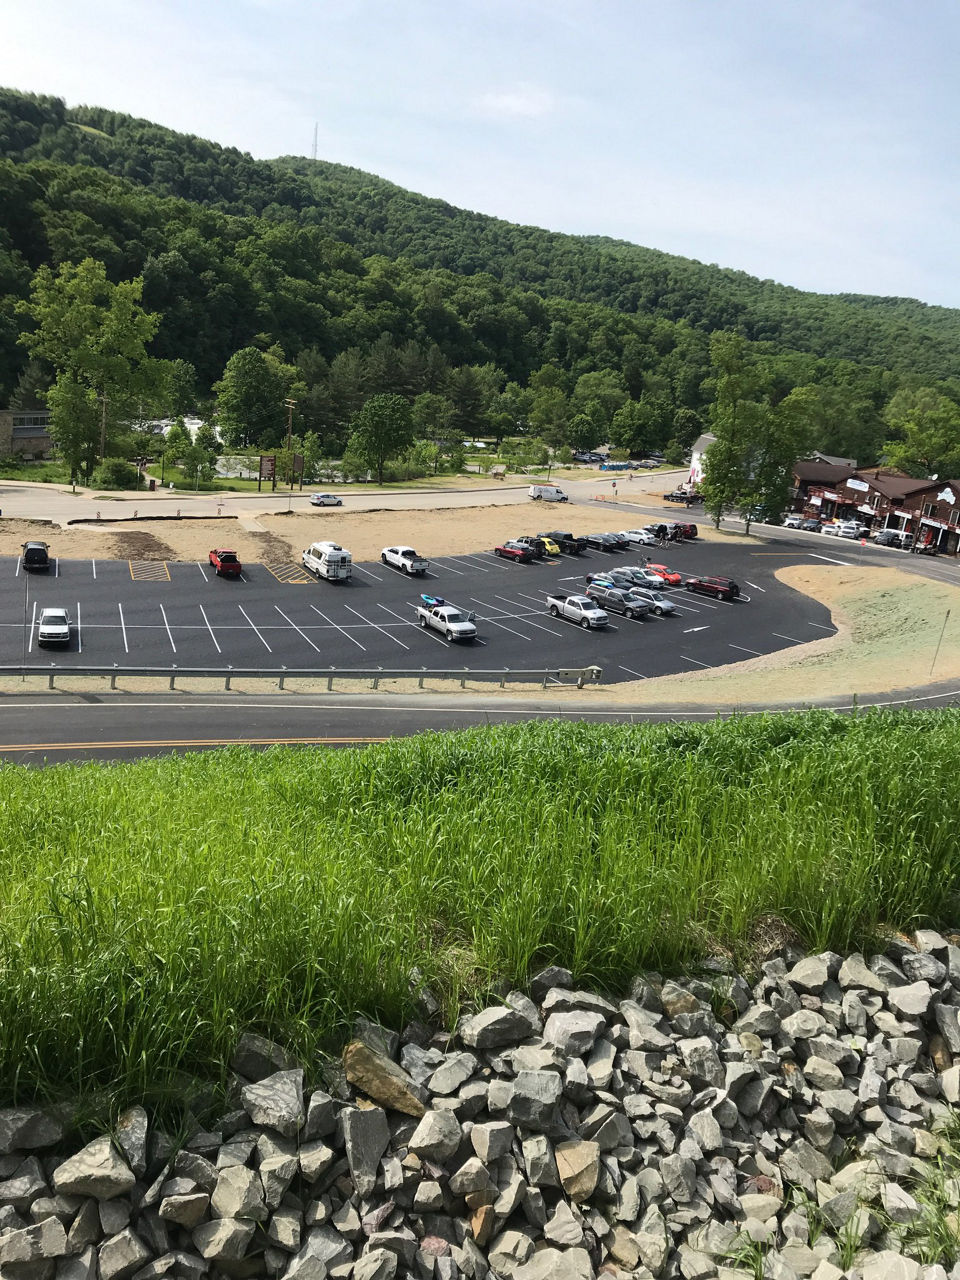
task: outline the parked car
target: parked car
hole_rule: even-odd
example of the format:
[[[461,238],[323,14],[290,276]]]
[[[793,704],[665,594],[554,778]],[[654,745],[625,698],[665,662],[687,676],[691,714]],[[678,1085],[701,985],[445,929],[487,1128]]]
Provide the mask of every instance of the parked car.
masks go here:
[[[590,451],[573,452],[573,460],[580,462],[597,464],[605,461],[604,455]]]
[[[537,534],[536,537],[543,543],[547,555],[556,556],[560,554],[561,549],[558,543],[548,534]]]
[[[706,577],[694,577],[686,580],[685,585],[687,591],[702,594],[711,595],[718,599],[732,600],[738,597],[740,593],[739,585],[733,580],[727,577],[717,576],[708,576]]]
[[[37,571],[48,571],[51,564],[48,544],[41,541],[29,541],[22,544],[21,566],[26,570]]]
[[[823,523],[820,528],[820,532],[826,536],[839,536],[840,528],[840,522],[836,521],[829,521]]]
[[[687,522],[678,522],[674,527],[680,531],[680,540],[695,540],[698,536],[698,527],[695,523]]]
[[[37,633],[38,645],[43,646],[50,644],[69,644],[71,636],[71,625],[66,609],[55,607],[44,607],[40,613]]]
[[[651,607],[651,611],[655,616],[672,615],[676,614],[677,610],[675,603],[660,591],[649,587],[634,587],[632,594],[648,601]]]
[[[539,559],[544,558],[547,553],[546,544],[541,538],[530,535],[521,535],[510,540],[514,542],[529,547],[534,556]]]
[[[585,594],[605,610],[619,613],[629,619],[642,618],[651,612],[651,604],[630,589],[593,583],[587,589]]]
[[[591,572],[585,575],[585,580],[588,585],[601,584],[629,589],[636,585],[633,576],[629,573],[616,568],[605,570],[599,570]]]
[[[817,532],[821,532],[821,522],[818,518],[812,517],[807,517],[801,520],[799,527],[802,531]]]
[[[793,512],[786,515],[783,520],[783,527],[791,529],[800,529],[803,518],[800,513]]]
[[[603,533],[586,534],[586,543],[589,548],[604,551],[613,551],[619,549],[619,542],[611,534]]]
[[[381,554],[381,563],[398,569],[410,576],[422,576],[426,574],[430,563],[418,554],[412,547],[402,545],[384,548]]]
[[[938,556],[940,553],[939,547],[934,543],[928,543],[916,544],[910,547],[913,554],[931,556]]]
[[[214,569],[216,576],[239,577],[242,572],[242,565],[236,552],[231,549],[214,549],[209,552],[208,559],[210,566]]]
[[[894,546],[902,549],[909,546],[913,536],[903,531],[889,528],[880,530],[876,533],[874,541],[877,546]]]
[[[546,600],[551,615],[578,623],[584,629],[598,628],[608,625],[609,617],[595,602],[585,595],[549,595]]]
[[[530,485],[528,489],[528,496],[534,500],[540,500],[560,502],[568,502],[568,497],[559,487],[551,485]]]
[[[538,537],[552,539],[562,553],[579,555],[587,546],[587,539],[575,536],[571,532],[558,531],[551,531],[547,533],[539,533]]]
[[[626,534],[619,532],[609,532],[608,537],[614,539],[615,545],[618,550],[629,550],[631,545],[631,540]]]
[[[658,575],[665,582],[672,586],[676,586],[681,584],[683,579],[681,574],[668,568],[666,565],[652,563],[647,566],[648,570]]]
[[[319,579],[344,582],[352,578],[352,553],[334,541],[322,540],[313,543],[302,551],[301,560],[304,567]]]
[[[494,548],[494,554],[502,558],[506,558],[525,563],[534,560],[534,553],[530,547],[514,541],[507,541]]]
[[[622,531],[622,536],[628,538],[630,542],[639,545],[653,545],[657,542],[655,536],[646,529],[633,529]]]
[[[309,500],[311,505],[322,507],[325,506],[343,506],[342,498],[334,494],[328,493],[312,493]]]

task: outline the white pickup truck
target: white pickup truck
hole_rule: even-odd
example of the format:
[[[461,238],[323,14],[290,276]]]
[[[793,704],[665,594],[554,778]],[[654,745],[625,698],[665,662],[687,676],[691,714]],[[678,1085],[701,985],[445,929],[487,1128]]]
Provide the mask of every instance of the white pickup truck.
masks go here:
[[[476,639],[475,613],[463,611],[439,597],[427,597],[415,608],[420,627],[434,629],[442,634],[449,641],[460,640],[471,641]]]
[[[352,554],[333,541],[319,541],[312,544],[302,552],[302,565],[319,578],[335,581],[346,581],[352,577]]]
[[[406,546],[385,547],[381,554],[382,564],[394,567],[411,576],[424,576],[428,569],[429,562],[418,554],[412,547]]]
[[[585,629],[597,628],[607,626],[609,619],[607,613],[586,595],[551,595],[546,598],[549,611],[553,617],[560,617],[577,623]]]

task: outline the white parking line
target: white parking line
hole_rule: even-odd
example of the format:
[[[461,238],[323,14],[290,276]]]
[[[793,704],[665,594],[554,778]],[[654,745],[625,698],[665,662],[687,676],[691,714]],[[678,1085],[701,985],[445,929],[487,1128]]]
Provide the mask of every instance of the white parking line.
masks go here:
[[[33,637],[36,620],[37,602],[34,600],[33,607],[33,611],[30,628],[28,652],[32,652]]]
[[[314,605],[310,605],[311,609],[315,612],[329,624],[337,629],[347,638],[363,651],[366,652],[366,647],[360,641],[356,639],[346,630],[337,624]]]
[[[708,664],[687,656],[688,655],[679,655],[682,659],[696,664],[706,668],[710,667],[711,664]]]
[[[482,620],[510,632],[528,642],[534,639],[499,622],[492,618],[487,617]],[[471,602],[478,604],[482,607],[496,610],[498,607],[471,597]],[[502,615],[506,617],[512,615]]]
[[[18,577],[20,573],[21,563],[19,556],[16,561],[15,577]]]
[[[198,561],[197,566],[203,576],[205,581],[209,580],[207,572],[206,572],[202,563]]]
[[[91,563],[92,569],[93,579],[96,580],[96,563],[95,558],[91,558]]]
[[[745,580],[746,584],[755,590],[757,590],[765,594],[767,590],[753,583],[748,580]]]
[[[772,633],[775,637],[784,639],[793,643],[804,643],[793,637],[788,636],[781,633]]]
[[[459,562],[465,560],[470,562],[470,568],[478,568],[485,573],[490,571],[489,567],[485,567],[479,558],[468,556],[457,556],[450,558],[455,559]],[[492,556],[492,552],[488,555]]]
[[[632,675],[636,676],[640,678],[648,678],[642,674],[644,673],[637,672],[618,663],[620,669],[625,671]]]
[[[202,616],[218,653],[222,652],[221,648],[218,643],[210,623],[201,603],[199,607]]]
[[[741,651],[749,653],[755,656],[764,656],[761,652],[742,646],[734,644],[730,644],[727,646]]]
[[[449,643],[439,635],[432,628],[426,627],[422,628],[412,621],[404,618],[388,607],[378,602],[378,607],[398,620],[402,625],[414,627],[434,639],[445,647],[450,647]]]
[[[277,605],[273,605],[277,611],[294,630],[298,632],[315,651],[319,653],[320,649],[305,633],[302,629],[298,626]]]
[[[125,623],[122,610],[122,606],[118,601],[118,607],[122,632],[124,647],[126,653],[129,653]]]
[[[528,625],[547,632],[556,636],[561,636],[563,633],[541,624],[533,621],[526,615],[508,615],[521,619]],[[512,605],[516,602],[511,601],[507,598],[496,594],[496,598],[502,600],[507,603]],[[542,605],[542,601],[536,602]]]
[[[349,605],[344,605],[346,609],[357,617],[365,624],[373,627],[405,649],[409,651],[410,647],[394,636],[387,630],[365,617]]]
[[[78,653],[82,653],[81,611],[80,603],[78,600],[77,605],[76,617],[77,629]]]
[[[249,617],[243,607],[238,605],[238,608],[258,637],[264,645],[268,652],[272,652],[271,648],[259,630]]]
[[[811,621],[808,625],[822,629],[828,631],[833,632],[837,629],[832,626],[827,626],[823,624],[819,624]]]
[[[356,571],[364,574],[372,578],[376,581],[380,582],[384,581],[383,577],[373,573],[370,571],[361,567],[360,565],[354,564],[353,566]]]
[[[159,605],[165,627],[174,653],[176,653],[176,648],[165,612],[163,605]]]
[[[55,578],[59,578],[59,558],[58,555],[55,559]]]
[[[436,560],[432,561],[433,564],[438,565],[442,564],[446,570],[453,573],[458,576],[465,576],[464,571],[459,569],[454,568],[445,560]]]
[[[807,553],[810,557],[838,565],[849,567],[850,562],[834,559],[830,557],[816,554],[817,553]]]

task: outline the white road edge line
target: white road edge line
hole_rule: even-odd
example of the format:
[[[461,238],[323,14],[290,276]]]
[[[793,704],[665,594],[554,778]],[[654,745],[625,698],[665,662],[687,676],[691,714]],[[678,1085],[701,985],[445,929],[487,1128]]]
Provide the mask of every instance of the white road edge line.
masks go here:
[[[222,652],[211,625],[201,603],[201,605],[199,605],[200,611],[218,653]]]
[[[174,653],[178,652],[177,651],[163,605],[159,605],[167,633]]]
[[[240,611],[263,644],[267,651],[272,653],[272,649],[259,630],[247,614],[243,607],[244,606],[237,605]]]
[[[118,601],[118,608],[122,631],[122,635],[125,651],[129,655],[129,651],[125,623],[122,610],[122,606]]]

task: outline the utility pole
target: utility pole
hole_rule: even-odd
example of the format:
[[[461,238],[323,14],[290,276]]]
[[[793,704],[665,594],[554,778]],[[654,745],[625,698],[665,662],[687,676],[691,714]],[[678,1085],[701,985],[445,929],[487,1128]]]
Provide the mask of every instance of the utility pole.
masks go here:
[[[290,491],[288,497],[288,513],[291,508],[295,477],[295,462],[292,450],[292,414],[296,401],[287,397],[284,402],[287,409],[287,425],[286,448],[290,469]]]
[[[101,417],[100,440],[100,458],[102,462],[105,457],[106,439],[107,397],[105,393],[101,395]]]

